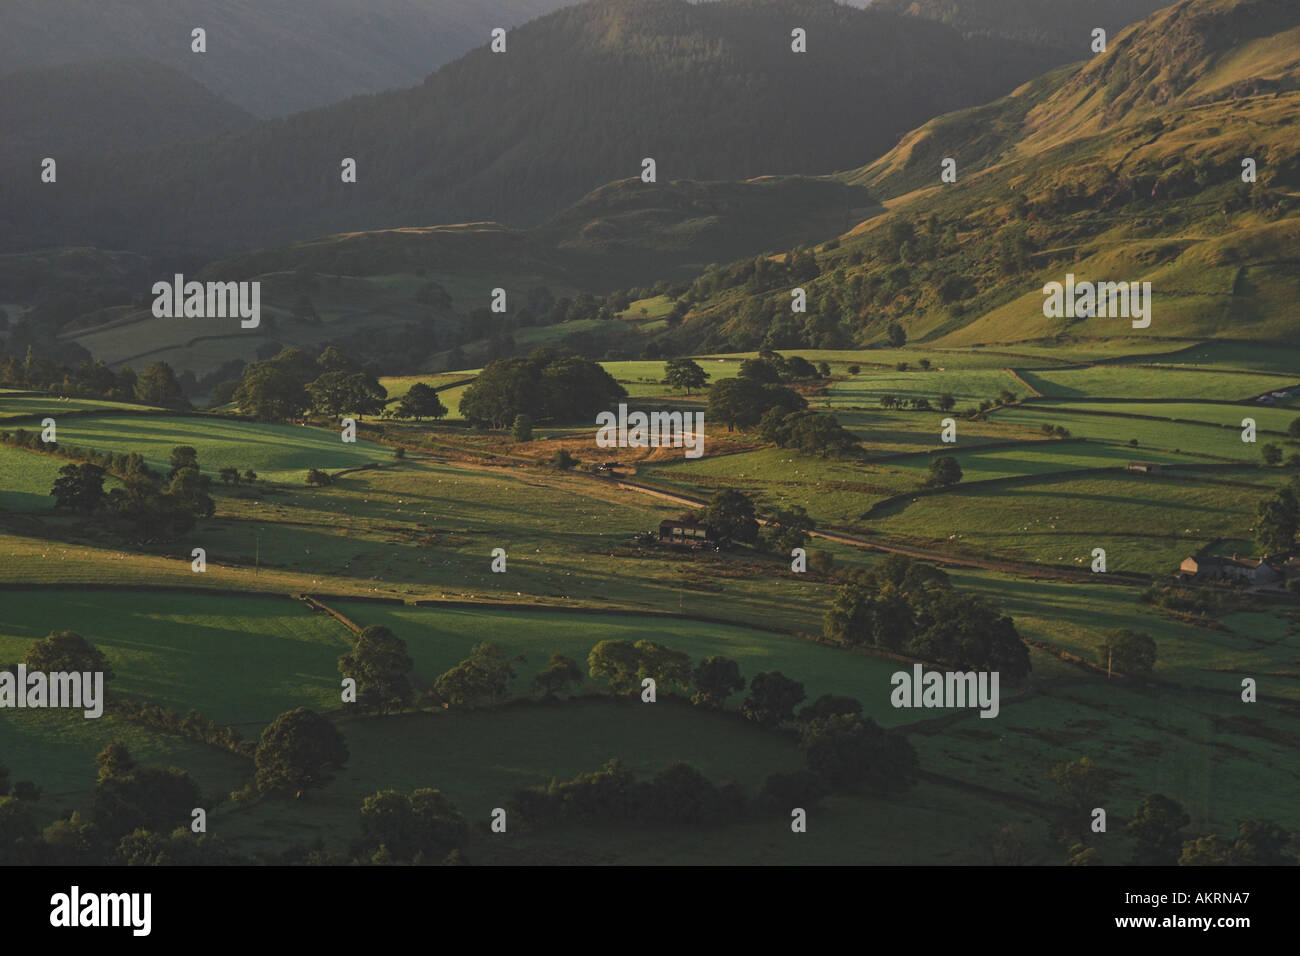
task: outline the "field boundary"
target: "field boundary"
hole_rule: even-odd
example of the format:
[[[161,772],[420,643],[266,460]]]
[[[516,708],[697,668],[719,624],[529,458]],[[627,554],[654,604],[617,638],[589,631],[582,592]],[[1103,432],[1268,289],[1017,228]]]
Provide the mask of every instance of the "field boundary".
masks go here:
[[[1007,367],[1002,370],[1009,374],[1013,379],[1030,392],[1032,397],[1043,397],[1043,393],[1039,389],[1032,385],[1020,375],[1016,368]],[[1050,369],[1056,371],[1071,368],[1074,366],[1055,366]]]
[[[1067,413],[1152,421],[1163,423],[1173,423],[1216,428],[1238,430],[1242,426],[1228,423],[1209,422],[1197,419],[1189,419],[1096,409],[1072,409]],[[1187,400],[1178,400],[1184,404],[1226,404],[1238,407],[1247,407],[1235,402]],[[1288,437],[1288,432],[1257,427],[1256,432],[1260,433]],[[1123,402],[1132,401],[1128,399],[1088,399],[1080,401],[1106,402],[1110,401]],[[1033,406],[1042,411],[1056,410],[1035,402]],[[1048,398],[1047,401],[1059,401],[1060,399]],[[1003,406],[1000,410],[1016,406]],[[1067,409],[1058,409],[1063,412]]]
[[[1049,443],[1060,444],[1090,442],[1087,437],[1071,437],[1066,439],[1052,438],[1014,439],[978,444],[961,444],[943,445],[933,449],[923,451],[895,453],[877,458],[866,458],[866,463],[871,465],[942,453],[984,451],[996,449],[1030,446]],[[1006,408],[1015,406],[1000,406]]]

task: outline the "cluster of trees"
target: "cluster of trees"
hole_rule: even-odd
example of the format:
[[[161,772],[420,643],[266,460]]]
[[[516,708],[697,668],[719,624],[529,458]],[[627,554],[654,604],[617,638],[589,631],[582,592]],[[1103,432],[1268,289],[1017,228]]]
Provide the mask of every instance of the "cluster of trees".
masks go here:
[[[204,798],[197,783],[184,770],[141,765],[122,740],[113,740],[95,757],[98,770],[88,812],[70,811],[41,831],[30,805],[40,798],[40,789],[25,781],[11,788],[8,769],[0,766],[0,864],[48,864],[189,865],[239,862],[233,853],[207,835],[196,835],[189,829],[194,809],[211,806],[214,800]],[[242,800],[257,792],[297,794],[326,785],[349,758],[343,737],[329,720],[303,707],[279,716],[264,730],[256,746],[241,740],[234,728],[220,727],[192,712],[183,717],[147,703],[113,702],[114,713],[253,757],[255,775],[250,786],[232,796]],[[56,632],[31,646],[25,659],[29,670],[103,670],[106,682],[114,673],[103,654],[74,632]],[[412,794],[418,814],[424,805]]]
[[[164,475],[149,468],[139,454],[110,457],[123,486],[104,492],[105,468],[93,463],[69,464],[61,467],[51,490],[57,508],[85,516],[105,512],[128,521],[143,540],[170,540],[192,529],[198,518],[211,516],[216,508],[209,493],[210,478],[200,473],[196,450],[189,446],[178,446],[172,449],[169,474]]]
[[[764,348],[760,349],[756,358],[742,360],[738,372],[739,377],[750,378],[763,383],[784,383],[814,381],[830,377],[829,363],[822,361],[817,367],[799,355],[784,356],[773,350]]]
[[[292,793],[299,795],[306,791],[326,786],[346,763],[350,755],[342,735],[328,719],[309,709],[301,707],[280,715],[263,731],[254,753],[255,776],[252,787],[260,793]],[[249,790],[235,795],[241,798],[250,796]]]
[[[118,839],[138,829],[165,830],[190,822],[192,810],[202,805],[199,787],[189,774],[180,769],[141,766],[133,758],[124,742],[119,740],[111,743],[96,757],[100,771],[92,795],[91,824],[110,839]]]
[[[817,524],[799,504],[777,510],[769,517],[767,529],[761,529],[753,500],[743,493],[733,489],[725,489],[714,494],[708,505],[702,510],[685,512],[679,518],[683,523],[703,525],[709,529],[714,539],[724,546],[736,543],[751,544],[762,550],[777,553],[787,553],[794,548],[804,546]]]
[[[1145,676],[1151,673],[1156,660],[1157,647],[1153,638],[1146,634],[1121,627],[1107,633],[1097,651],[1097,663],[1109,669],[1130,676]]]
[[[745,800],[743,789],[735,782],[717,786],[690,764],[675,761],[649,781],[638,781],[634,772],[613,758],[599,771],[579,774],[571,780],[551,783],[548,787],[521,788],[515,791],[507,804],[508,812],[527,827],[597,822],[707,826],[736,821],[743,811]]]
[[[932,487],[948,487],[959,483],[964,475],[959,462],[952,456],[939,456],[931,460],[929,468],[929,476],[926,483]]]
[[[1293,453],[1287,457],[1282,446],[1276,443],[1269,442],[1260,446],[1261,457],[1265,465],[1271,467],[1283,464],[1284,457],[1286,467],[1292,469],[1300,469],[1300,453]]]
[[[830,370],[825,362],[820,370],[800,356],[784,357],[770,350],[763,350],[756,359],[742,360],[737,377],[716,382],[709,388],[708,413],[710,417],[727,425],[729,431],[757,426],[763,437],[777,445],[824,457],[852,455],[860,452],[857,440],[831,416],[808,410],[806,400],[785,383],[828,377]]]
[[[490,362],[465,391],[460,402],[461,413],[473,425],[501,429],[511,426],[520,415],[529,415],[533,421],[577,422],[593,420],[597,412],[608,409],[627,394],[626,390],[598,364],[580,356],[550,348],[535,350],[529,357]]]
[[[0,764],[0,798],[11,797],[17,801],[33,803],[39,800],[42,792],[41,788],[31,781],[17,781],[11,784],[10,777],[10,769],[6,766]],[[0,848],[0,858],[3,858],[3,848]]]
[[[1300,475],[1292,478],[1288,485],[1259,503],[1256,513],[1255,526],[1255,536],[1262,553],[1271,555],[1282,554],[1292,551],[1295,546],[1297,533],[1300,529]]]
[[[392,789],[383,790],[366,797],[360,806],[361,841],[352,848],[353,858],[366,859],[375,864],[406,863],[417,865],[439,861],[448,862],[447,857],[454,852],[458,852],[469,836],[469,826],[463,814],[437,789],[423,788],[407,793]]]
[[[43,441],[39,433],[20,428],[12,432],[0,430],[0,443],[27,450],[51,454],[91,466],[94,470],[75,473],[84,476],[64,485],[64,494],[71,495],[68,505],[73,511],[80,510],[92,503],[97,507],[105,499],[104,495],[95,496],[93,479],[95,475],[111,474],[125,480],[129,476],[149,472],[142,455],[138,453],[120,453],[102,452],[90,447]],[[179,470],[187,465],[197,469],[197,455],[191,446],[178,446],[173,449],[168,481],[173,479]],[[177,453],[190,456],[184,465],[177,465]],[[244,473],[244,479],[250,482],[256,479],[256,474],[249,470]],[[238,482],[238,472],[233,469],[222,469],[222,477],[225,481],[227,472],[233,472]],[[202,484],[205,489],[209,486],[205,478]]]
[[[857,343],[903,348],[908,338],[899,320],[926,307],[940,310],[947,317],[960,317],[966,310],[965,302],[980,292],[980,282],[962,273],[971,263],[940,261],[959,252],[958,230],[970,227],[960,216],[945,221],[932,214],[920,226],[896,216],[835,255],[840,243],[826,243],[820,259],[810,250],[796,250],[782,263],[765,257],[710,267],[695,283],[685,297],[692,302],[705,302],[727,289],[741,288],[745,296],[732,298],[718,310],[701,310],[721,317],[721,322],[695,324],[696,349],[702,351],[765,348],[845,348]],[[999,233],[999,263],[1009,276],[1026,269],[1032,246],[1023,222]],[[809,310],[801,316],[790,313],[789,289],[796,286],[806,289]]]
[[[342,677],[355,680],[357,688],[357,705],[364,709],[385,713],[407,706],[415,696],[414,663],[408,652],[405,642],[385,626],[369,626],[356,635],[353,649],[338,659],[338,669]]]
[[[266,422],[296,418],[309,411],[327,416],[379,414],[385,407],[388,393],[378,381],[378,369],[371,364],[363,365],[336,347],[329,346],[314,359],[300,349],[284,349],[271,358],[244,367],[242,379],[232,387],[226,386],[213,393],[213,404],[234,401],[244,413]]]
[[[839,423],[835,416],[808,410],[789,412],[778,407],[767,410],[758,423],[759,432],[764,438],[780,447],[794,449],[805,454],[823,457],[845,457],[859,455],[862,450],[856,437]]]
[[[516,675],[513,664],[522,658],[510,659],[502,648],[491,642],[482,642],[472,647],[469,657],[438,677],[434,683],[434,690],[443,700],[454,705],[470,707],[493,706],[506,699],[510,682]]]
[[[881,728],[872,718],[860,715],[860,702],[847,698],[834,698],[826,696],[802,712],[799,730],[799,746],[809,772],[830,791],[865,792],[880,796],[906,789],[914,780],[918,762],[915,750],[905,736]],[[815,715],[805,716],[807,711],[815,711]]]
[[[1019,400],[1019,396],[1009,388],[1003,388],[996,397],[980,400],[975,415],[982,419],[986,413],[998,406],[1006,406],[1016,404]]]
[[[816,528],[816,523],[801,505],[793,505],[788,508],[779,508],[771,514],[767,528],[760,532],[759,545],[762,550],[784,555],[788,555],[793,549],[803,547],[807,544],[810,532]],[[815,552],[809,555],[810,568],[821,571],[824,561],[831,558],[829,552]]]
[[[236,466],[224,466],[219,471],[219,477],[223,484],[239,486],[241,483],[252,484],[257,481],[258,475],[252,468],[246,468],[242,473]]]
[[[773,409],[786,413],[801,411],[807,407],[807,401],[795,391],[783,385],[760,381],[751,377],[739,376],[734,378],[716,381],[709,389],[707,412],[709,418],[726,425],[729,430],[752,428],[758,424],[765,413]]]
[[[599,771],[579,774],[571,780],[517,790],[508,804],[510,813],[530,827],[591,822],[607,822],[706,826],[738,822],[749,804],[743,788],[734,782],[716,785],[690,764],[675,761],[649,781],[642,781],[618,759],[612,759]],[[907,788],[914,781],[917,762],[915,751],[904,736],[880,728],[874,721],[861,715],[861,703],[853,699],[826,695],[799,712],[796,729],[798,744],[808,766],[803,770],[769,775],[758,794],[757,807],[787,813],[794,807],[808,809],[829,793],[840,791],[881,795]],[[784,697],[794,696],[785,688]]]
[[[981,596],[956,593],[943,571],[901,555],[891,555],[870,570],[852,570],[841,574],[847,583],[841,587],[823,619],[823,634],[830,639],[855,646],[872,646],[965,670],[995,670],[1011,682],[1027,676],[1030,671],[1029,651],[1017,631],[1013,620]]]
[[[184,770],[141,765],[122,740],[113,740],[96,757],[97,772],[89,812],[67,811],[42,830],[29,803],[6,795],[7,787],[0,782],[0,863],[34,865],[211,865],[237,862],[213,837],[191,833],[192,810],[205,805],[198,785]]]
[[[1213,835],[1192,836],[1184,832],[1192,820],[1182,805],[1170,796],[1154,792],[1146,794],[1123,825],[1122,831],[1132,842],[1131,866],[1292,866],[1298,861],[1287,850],[1295,836],[1272,820],[1260,819],[1238,821],[1236,838]],[[1068,847],[1066,862],[1071,865],[1097,865],[1104,862],[1090,827],[1093,808],[1106,806],[1113,792],[1114,774],[1087,757],[1053,766],[1047,775],[1058,787],[1057,811],[1050,824],[1057,842]]]
[[[165,361],[154,362],[138,374],[127,365],[116,373],[103,362],[87,359],[79,364],[75,369],[40,356],[33,346],[29,345],[24,360],[12,354],[0,359],[0,385],[13,388],[49,390],[61,396],[94,398],[146,404],[175,409],[186,409],[191,407],[183,386],[173,369]]]
[[[1215,616],[1224,610],[1228,602],[1228,596],[1220,591],[1203,588],[1182,588],[1166,585],[1153,585],[1142,592],[1139,596],[1140,602],[1169,610],[1185,613],[1196,613],[1205,616]]]
[[[886,732],[862,714],[860,701],[826,694],[796,714],[796,708],[806,697],[804,685],[778,671],[759,672],[749,682],[749,692],[738,707],[741,718],[770,730],[794,724],[809,769],[832,790],[866,788],[879,794],[911,781],[917,757],[905,738]],[[714,655],[692,668],[689,655],[650,641],[603,640],[594,646],[587,659],[591,678],[605,681],[617,695],[637,693],[646,677],[655,680],[656,692],[688,694],[696,707],[721,710],[728,697],[745,689],[746,683],[735,661]]]
[[[882,394],[879,400],[879,405],[883,408],[891,410],[902,410],[908,408],[921,411],[928,411],[936,408],[943,412],[949,412],[956,406],[956,398],[950,393],[944,393],[938,396],[933,404],[925,396],[909,399],[901,398],[892,394]]]

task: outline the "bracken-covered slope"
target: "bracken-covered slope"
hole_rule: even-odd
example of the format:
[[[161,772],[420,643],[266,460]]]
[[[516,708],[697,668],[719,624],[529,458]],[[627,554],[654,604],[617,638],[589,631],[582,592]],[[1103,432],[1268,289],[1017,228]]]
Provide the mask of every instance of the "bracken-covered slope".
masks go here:
[[[1093,60],[1043,76],[995,103],[939,117],[905,136],[894,150],[867,166],[843,175],[844,181],[867,186],[889,209],[818,250],[819,277],[805,282],[816,317],[789,316],[791,278],[778,269],[755,281],[746,266],[716,272],[696,284],[694,309],[678,336],[685,347],[751,347],[780,339],[783,346],[882,343],[890,323],[900,323],[911,339],[952,346],[1115,336],[1282,339],[1296,334],[1295,304],[1300,292],[1300,7],[1286,0],[1185,0],[1126,30]],[[1091,281],[1151,281],[1154,304],[1152,326],[1135,330],[1125,318],[1046,318],[1042,286],[1069,274]],[[957,162],[957,182],[941,183],[941,162],[948,157]],[[1243,183],[1243,162],[1250,158],[1257,169],[1257,182]]]

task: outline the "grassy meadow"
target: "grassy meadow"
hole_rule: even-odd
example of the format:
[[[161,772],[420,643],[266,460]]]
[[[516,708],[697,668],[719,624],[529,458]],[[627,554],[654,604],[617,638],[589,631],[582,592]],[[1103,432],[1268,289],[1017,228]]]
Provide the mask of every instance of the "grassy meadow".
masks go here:
[[[1245,816],[1269,816],[1296,827],[1289,750],[1300,737],[1300,614],[1285,604],[1182,617],[1139,602],[1140,586],[1053,578],[1053,568],[1088,569],[1094,547],[1106,549],[1108,569],[1165,581],[1182,558],[1206,548],[1249,549],[1255,507],[1288,473],[1259,467],[1257,447],[1241,442],[1240,418],[1255,417],[1263,440],[1283,441],[1291,411],[1239,403],[1277,370],[1228,347],[1204,355],[1213,372],[1151,362],[1122,343],[1090,342],[1058,357],[1086,368],[1051,367],[1034,349],[799,351],[832,367],[833,382],[810,405],[834,414],[862,440],[863,460],[808,457],[741,432],[712,435],[704,458],[631,457],[622,483],[540,465],[560,445],[587,461],[598,455],[585,426],[552,427],[524,445],[453,423],[385,423],[386,433],[413,448],[401,461],[379,440],[344,445],[333,430],[91,406],[59,424],[60,442],[141,454],[162,469],[173,445],[192,444],[207,475],[226,465],[258,471],[256,485],[212,485],[217,512],[177,542],[132,543],[87,520],[50,511],[49,487],[63,459],[0,446],[0,582],[26,590],[0,590],[0,660],[15,660],[50,630],[76,630],[105,652],[117,673],[113,693],[231,724],[252,740],[275,715],[302,705],[330,715],[345,735],[352,757],[334,782],[305,800],[229,801],[253,771],[248,759],[110,714],[95,722],[56,712],[22,712],[0,721],[0,750],[14,777],[43,785],[42,820],[88,804],[96,751],[122,738],[143,761],[188,769],[211,801],[210,827],[244,851],[269,858],[314,841],[340,854],[359,834],[358,803],[375,789],[438,786],[475,822],[517,789],[567,778],[617,757],[647,778],[677,759],[755,794],[767,775],[803,766],[792,734],[761,731],[739,718],[740,694],[714,714],[666,697],[655,707],[613,698],[589,678],[574,701],[535,702],[531,679],[555,652],[582,662],[600,639],[654,640],[699,659],[723,654],[747,677],[775,669],[804,682],[807,700],[826,693],[855,697],[878,723],[907,734],[928,777],[893,797],[833,796],[817,809],[806,841],[791,842],[785,819],[756,810],[735,823],[702,831],[611,825],[514,832],[509,840],[474,839],[470,856],[477,863],[988,863],[995,830],[1008,823],[1038,833],[1055,797],[1046,768],[1087,754],[1116,772],[1114,805],[1121,818],[1153,789],[1183,801],[1199,831],[1226,832]],[[801,504],[823,529],[846,529],[866,542],[1019,565],[947,568],[955,588],[994,600],[1031,645],[1031,680],[1004,688],[998,720],[966,711],[893,709],[889,676],[908,664],[813,642],[839,582],[790,572],[788,558],[744,550],[693,553],[635,546],[631,537],[688,506],[637,488],[704,499],[726,487],[752,494],[762,512]],[[513,704],[481,712],[428,705],[388,717],[351,715],[340,701],[337,663],[353,637],[343,624],[293,597],[312,592],[359,626],[385,625],[405,641],[422,688],[488,640],[514,658]],[[1149,686],[1080,667],[1071,658],[1098,664],[1106,632],[1123,626],[1153,635],[1159,650]],[[661,384],[662,361],[604,362],[637,402],[704,409],[705,396],[673,394]],[[939,412],[880,408],[880,395],[936,398],[945,391],[957,397],[958,443],[942,445]],[[964,481],[937,494],[918,495],[936,453],[958,458]],[[818,539],[839,568],[874,566],[881,552]],[[1130,460],[1216,467],[1179,478],[1126,474]],[[416,381],[456,386],[476,370],[385,379],[393,399]],[[963,411],[1006,387],[1025,400],[973,421]],[[1242,674],[1259,678],[1265,700],[1244,716],[1235,701]],[[376,462],[317,489],[302,483],[307,467],[341,471]],[[715,380],[738,373],[740,354],[701,360]],[[16,415],[41,415],[29,397],[0,397]],[[190,570],[191,547],[207,550],[207,572]],[[506,549],[507,573],[491,572],[494,547]],[[1045,437],[1043,424],[1068,427],[1070,440]],[[439,393],[452,409],[463,384]],[[1030,397],[1015,375],[1047,394]]]

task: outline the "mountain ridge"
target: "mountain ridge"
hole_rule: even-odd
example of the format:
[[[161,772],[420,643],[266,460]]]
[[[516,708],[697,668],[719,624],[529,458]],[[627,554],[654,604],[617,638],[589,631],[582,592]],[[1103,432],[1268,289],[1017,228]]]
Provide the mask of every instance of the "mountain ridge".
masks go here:
[[[941,110],[986,99],[1038,73],[1050,57],[1032,47],[1001,39],[963,40],[951,28],[926,21],[836,5],[828,0],[726,0],[693,6],[680,0],[590,0],[526,24],[511,34],[506,54],[474,50],[410,89],[356,98],[198,143],[164,147],[87,168],[52,192],[19,177],[0,190],[0,223],[6,226],[8,250],[74,244],[157,252],[186,248],[210,256],[336,232],[452,221],[494,219],[515,226],[535,226],[600,185],[639,172],[644,156],[657,159],[659,179],[741,180],[764,174],[819,174],[841,169],[889,149],[900,133]],[[815,55],[790,52],[790,25],[805,22]],[[357,183],[342,186],[338,166],[345,156],[358,160]],[[844,99],[845,88],[863,91]]]

